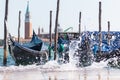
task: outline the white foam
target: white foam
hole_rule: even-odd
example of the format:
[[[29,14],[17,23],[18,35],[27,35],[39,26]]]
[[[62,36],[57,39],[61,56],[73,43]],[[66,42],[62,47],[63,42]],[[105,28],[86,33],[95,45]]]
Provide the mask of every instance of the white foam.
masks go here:
[[[87,67],[87,68],[94,69],[100,68],[98,69],[107,67],[107,61],[102,61],[100,62],[93,62],[92,65]]]
[[[74,65],[70,63],[66,63],[68,64],[63,64],[60,66],[60,70],[63,71],[75,71],[79,69]]]
[[[56,62],[58,61],[50,61],[48,62],[44,65],[41,67],[44,69],[56,69],[60,68],[60,65]]]

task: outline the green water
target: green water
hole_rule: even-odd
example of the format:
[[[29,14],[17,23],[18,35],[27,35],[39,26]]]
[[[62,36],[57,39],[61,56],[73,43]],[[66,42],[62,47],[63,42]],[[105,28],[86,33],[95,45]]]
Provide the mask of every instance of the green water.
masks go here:
[[[7,62],[7,66],[14,65],[15,65],[15,63],[11,56],[10,55],[8,50]],[[4,53],[3,48],[0,48],[0,66],[3,66],[3,58],[4,54],[3,56]]]

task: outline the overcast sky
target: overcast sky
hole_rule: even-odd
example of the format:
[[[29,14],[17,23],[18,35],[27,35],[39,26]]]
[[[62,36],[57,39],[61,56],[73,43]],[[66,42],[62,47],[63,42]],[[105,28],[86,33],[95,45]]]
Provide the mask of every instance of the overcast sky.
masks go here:
[[[73,27],[73,31],[78,32],[79,12],[81,11],[82,13],[82,31],[84,31],[86,26],[86,30],[93,31],[98,31],[98,18],[99,2],[100,0],[60,0],[60,6],[59,19],[59,23],[60,25],[64,30],[68,28],[69,27]],[[52,28],[54,32],[55,17],[57,0],[29,0],[30,9],[31,16],[32,20],[32,26],[36,33],[38,32],[38,27],[43,28],[44,28],[44,32],[47,33],[49,32],[49,11],[51,10],[53,11]],[[107,21],[110,21],[111,25],[111,30],[114,31],[120,31],[120,0],[101,0],[102,3],[102,29],[103,31],[107,31]],[[9,5],[8,22],[8,30],[13,36],[17,36],[18,20],[19,10],[21,10],[21,20],[22,18],[21,27],[21,36],[24,37],[24,25],[25,13],[27,5],[27,2],[28,0],[9,0]],[[4,18],[5,0],[0,0],[0,40],[1,38],[3,39],[4,26],[3,21],[4,23]]]

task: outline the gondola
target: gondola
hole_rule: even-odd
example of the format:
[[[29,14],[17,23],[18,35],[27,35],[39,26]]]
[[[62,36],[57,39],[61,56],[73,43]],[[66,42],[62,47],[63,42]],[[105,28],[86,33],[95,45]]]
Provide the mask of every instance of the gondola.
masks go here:
[[[47,53],[49,53],[45,50],[43,51],[39,51],[41,49],[42,45],[41,46],[38,44],[32,43],[36,41],[34,40],[38,40],[39,41],[37,36],[33,34],[32,40],[31,41],[28,47],[28,44],[27,46],[23,45],[22,45],[19,43],[15,41],[10,37],[12,36],[9,36],[9,50],[10,54],[13,58],[17,66],[18,65],[22,65],[35,64],[35,63],[38,64],[45,64],[43,63],[47,62],[48,58]],[[30,46],[31,44],[34,46]],[[40,49],[38,50],[38,46]]]
[[[26,43],[22,44],[23,46],[34,50],[40,51],[42,47],[43,41],[38,37],[34,31],[33,30],[33,35],[31,41]]]

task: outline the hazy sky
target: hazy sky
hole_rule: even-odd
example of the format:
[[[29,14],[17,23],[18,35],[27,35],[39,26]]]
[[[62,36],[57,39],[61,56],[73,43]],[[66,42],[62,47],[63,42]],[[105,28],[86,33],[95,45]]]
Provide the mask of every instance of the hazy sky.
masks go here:
[[[60,6],[59,19],[59,23],[62,28],[65,29],[69,27],[73,27],[73,31],[77,32],[78,31],[79,13],[81,10],[82,14],[82,30],[83,32],[85,28],[84,28],[86,25],[86,29],[92,31],[98,31],[98,11],[99,5],[98,5],[100,0],[60,0]],[[29,0],[30,7],[30,11],[32,20],[32,26],[36,33],[38,32],[38,27],[43,28],[44,28],[44,32],[47,33],[49,32],[49,11],[52,10],[53,12],[53,17],[52,24],[53,22],[52,28],[54,32],[55,17],[56,15],[56,6],[57,0]],[[107,21],[110,21],[111,23],[111,30],[114,31],[120,31],[120,27],[119,29],[120,23],[120,0],[101,0],[102,2],[102,30],[107,31]],[[25,13],[27,5],[27,2],[28,0],[9,0],[9,5],[8,22],[8,30],[13,36],[17,36],[18,20],[19,10],[21,10],[21,20],[22,18],[21,27],[21,36],[24,37],[24,25]],[[0,38],[4,39],[3,38],[4,24],[3,25],[4,19],[5,0],[0,0]]]

